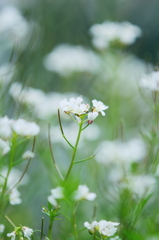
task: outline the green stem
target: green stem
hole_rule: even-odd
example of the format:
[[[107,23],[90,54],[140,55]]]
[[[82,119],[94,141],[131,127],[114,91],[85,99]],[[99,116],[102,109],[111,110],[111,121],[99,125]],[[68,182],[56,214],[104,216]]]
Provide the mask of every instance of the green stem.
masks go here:
[[[50,222],[48,232],[48,238],[51,239],[52,238],[52,234],[53,224],[53,220],[50,219]]]
[[[76,154],[79,141],[82,130],[82,127],[83,123],[81,120],[81,123],[79,125],[79,129],[76,141],[72,156],[71,162],[68,170],[66,175],[65,180],[67,179],[72,169],[74,162]]]
[[[76,227],[77,227],[76,224],[76,213],[80,202],[77,202],[75,205],[75,207],[73,211],[72,223],[73,227],[74,237],[75,240],[78,240],[78,237]]]

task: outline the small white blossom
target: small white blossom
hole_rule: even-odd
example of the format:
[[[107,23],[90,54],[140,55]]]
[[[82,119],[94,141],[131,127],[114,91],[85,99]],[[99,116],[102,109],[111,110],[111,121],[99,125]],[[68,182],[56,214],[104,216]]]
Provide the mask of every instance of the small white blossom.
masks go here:
[[[25,226],[24,227],[23,225],[22,230],[24,234],[24,238],[25,236],[28,240],[32,239],[30,238],[33,233],[33,229],[29,228]]]
[[[9,196],[9,200],[11,205],[16,205],[21,204],[22,201],[20,197],[20,192],[15,188],[14,188]]]
[[[6,227],[2,224],[0,224],[0,233],[3,233],[5,228]]]
[[[18,135],[25,136],[36,136],[40,131],[40,127],[34,122],[29,122],[23,119],[19,119],[17,120],[13,120],[12,127],[12,128]]]
[[[122,239],[118,237],[120,236],[115,236],[117,237],[110,238],[110,240],[120,240]]]
[[[9,142],[7,141],[3,141],[0,137],[0,153],[2,156],[8,153],[10,150]]]
[[[74,199],[77,201],[86,200],[93,201],[96,197],[96,193],[89,192],[89,188],[85,185],[79,185],[77,191],[75,193]]]
[[[113,236],[117,230],[118,229],[114,226],[118,226],[120,224],[116,222],[105,221],[107,220],[100,220],[102,221],[98,222],[98,230],[101,235],[109,237],[109,236]]]
[[[28,150],[25,152],[24,153],[22,156],[23,160],[24,159],[34,158],[35,156],[35,155],[32,151]]]
[[[56,188],[51,190],[51,195],[47,198],[50,203],[55,207],[59,206],[58,205],[57,201],[55,200],[58,199],[62,199],[64,196],[63,192],[63,188],[62,187],[58,187]]]
[[[92,223],[85,222],[84,225],[89,231],[92,235],[98,227],[98,225],[97,221],[93,221]]]
[[[16,232],[14,231],[12,232],[7,234],[7,237],[11,237],[11,240],[15,240],[16,236]]]
[[[93,112],[95,112],[100,113],[100,111],[102,115],[105,116],[105,114],[103,110],[109,109],[108,108],[108,106],[105,106],[103,103],[103,102],[95,100],[92,100],[93,105],[94,109],[93,107]]]
[[[92,112],[88,113],[88,123],[91,124],[98,115],[98,112]]]

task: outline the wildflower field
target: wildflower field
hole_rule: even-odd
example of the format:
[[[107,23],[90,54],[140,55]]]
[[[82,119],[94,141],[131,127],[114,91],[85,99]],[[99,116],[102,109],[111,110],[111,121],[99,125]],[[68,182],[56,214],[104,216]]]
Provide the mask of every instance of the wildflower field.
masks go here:
[[[92,240],[159,240],[159,104],[159,70],[158,59],[159,47],[158,42],[159,32],[154,30],[154,22],[158,15],[159,2],[145,0],[145,7],[142,1],[111,0],[113,1],[81,0],[45,0],[1,0],[0,5],[0,180],[0,240]]]

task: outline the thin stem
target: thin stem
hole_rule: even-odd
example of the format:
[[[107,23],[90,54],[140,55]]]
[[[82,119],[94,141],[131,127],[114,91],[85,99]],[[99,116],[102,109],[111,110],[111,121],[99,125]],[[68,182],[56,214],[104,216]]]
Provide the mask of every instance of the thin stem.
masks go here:
[[[75,205],[75,207],[73,211],[72,221],[73,227],[73,229],[75,240],[78,240],[77,232],[76,227],[77,227],[76,224],[76,213],[80,202],[77,202]]]
[[[42,217],[41,226],[41,231],[40,240],[42,240],[43,236],[43,232],[44,222],[44,217]]]
[[[61,121],[60,112],[59,108],[58,111],[58,118],[60,127],[61,133],[63,137],[70,147],[74,149],[73,145],[69,142],[64,133]]]
[[[50,131],[50,125],[49,123],[48,129],[48,133],[49,145],[52,159],[54,165],[56,170],[57,170],[58,173],[61,179],[64,180],[64,179],[58,166],[56,163],[53,153],[51,142]]]
[[[15,229],[16,226],[15,225],[7,215],[5,215],[5,217]]]
[[[32,159],[31,157],[28,161],[28,162],[24,170],[24,171],[21,176],[17,183],[8,191],[5,193],[8,193],[12,191],[16,186],[17,188],[17,186],[22,180],[29,166]],[[32,148],[32,152],[34,152],[35,144],[36,140],[35,136],[34,138]]]
[[[76,154],[79,141],[82,130],[82,127],[83,123],[81,120],[81,123],[79,125],[79,129],[76,141],[74,150],[73,151],[71,162],[68,170],[66,175],[65,180],[67,179],[72,169],[74,162]]]

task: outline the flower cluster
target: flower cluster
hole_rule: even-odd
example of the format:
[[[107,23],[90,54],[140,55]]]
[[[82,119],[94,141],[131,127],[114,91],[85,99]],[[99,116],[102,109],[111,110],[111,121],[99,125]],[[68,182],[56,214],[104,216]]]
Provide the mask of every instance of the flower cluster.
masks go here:
[[[85,222],[84,225],[88,230],[91,234],[94,234],[96,230],[97,231],[103,236],[108,237],[112,236],[116,233],[117,229],[116,226],[120,225],[118,224],[120,223],[114,222],[103,220],[102,220],[98,222],[96,221],[91,222],[93,223]]]
[[[33,233],[33,229],[29,228],[25,226],[21,226],[23,227],[16,227],[13,232],[7,234],[7,237],[11,237],[11,240],[15,240],[16,236],[17,235],[21,237],[20,239],[22,238],[23,240],[23,237],[27,238],[28,240],[32,239],[29,237],[31,237]]]
[[[10,151],[10,145],[8,139],[9,141],[12,137],[15,132],[18,136],[29,137],[36,136],[40,131],[40,127],[34,122],[29,122],[23,119],[20,119],[16,120],[10,119],[6,116],[1,118],[0,119],[0,153],[2,156],[6,154],[6,153]]]
[[[128,45],[132,44],[135,42],[136,38],[141,36],[141,29],[137,26],[134,25],[129,22],[120,22],[122,23],[116,22],[111,22],[107,21],[100,24],[95,24],[90,28],[90,32],[93,37],[92,43],[96,48],[101,49],[108,47],[110,43],[117,40],[118,41],[123,44]]]
[[[92,110],[92,111],[88,113],[89,109],[90,109],[90,105],[88,104],[84,104],[83,102],[83,98],[81,97],[77,97],[79,98],[70,98],[70,99],[68,102],[67,99],[65,99],[60,102],[60,106],[63,111],[67,114],[71,114],[72,113],[76,115],[76,118],[78,122],[80,122],[82,117],[87,115],[88,119],[87,119],[89,124],[91,124],[93,121],[98,115],[100,112],[103,116],[105,115],[104,110],[105,110],[109,107],[105,105],[104,106],[103,102],[95,100],[92,100],[93,105]]]

